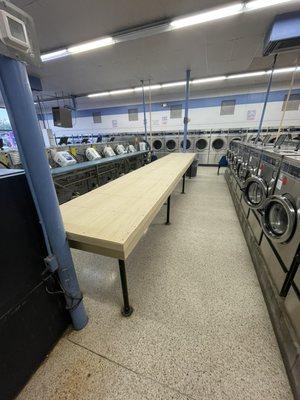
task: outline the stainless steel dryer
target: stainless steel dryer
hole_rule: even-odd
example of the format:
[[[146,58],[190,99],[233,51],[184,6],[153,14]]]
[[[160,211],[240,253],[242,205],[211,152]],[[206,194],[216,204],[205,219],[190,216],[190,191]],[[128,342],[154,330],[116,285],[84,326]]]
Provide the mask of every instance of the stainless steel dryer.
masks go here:
[[[245,187],[245,183],[248,178],[249,178],[248,165],[251,147],[249,145],[242,143],[239,144],[240,151],[238,156],[235,162],[235,173],[237,184],[237,194],[240,200],[241,200],[243,195],[243,191]]]
[[[294,328],[298,340],[300,340],[300,267],[298,267],[297,271],[293,280],[290,288],[284,300],[284,305],[287,313],[290,319],[290,321]]]
[[[283,156],[280,154],[267,150],[263,150],[260,161],[258,170],[256,175],[253,175],[246,180],[244,188],[244,200],[249,207],[250,211],[248,219],[249,225],[257,242],[260,243],[262,237],[261,216],[262,208],[266,199],[274,193],[275,186],[279,173]]]
[[[226,135],[221,133],[217,133],[217,134],[212,132],[210,143],[209,154],[208,163],[212,165],[217,165],[224,154],[225,156],[227,151],[228,145],[228,141]]]
[[[152,149],[153,151],[158,153],[159,152],[165,152],[165,141],[163,136],[161,135],[153,135],[152,138]]]
[[[252,176],[256,176],[258,171],[259,166],[262,154],[262,149],[256,146],[247,144],[250,147],[249,152],[248,160],[247,164],[247,168],[245,172],[245,184],[244,189],[247,185],[247,180],[251,178]],[[241,204],[243,208],[243,210],[246,216],[248,216],[249,215],[250,207],[248,203],[246,202],[245,195],[242,196]]]
[[[165,137],[165,146],[166,152],[177,152],[179,149],[179,135],[174,135],[166,134]]]
[[[210,136],[209,134],[205,134],[199,133],[195,138],[195,152],[197,153],[198,163],[200,165],[207,165],[208,163],[208,159],[210,140]]]
[[[277,180],[273,195],[267,198],[264,203],[261,218],[261,222],[264,235],[261,244],[261,251],[274,281],[279,291],[280,291],[284,281],[286,273],[290,268],[299,246],[300,238],[300,156],[285,156],[282,161],[280,172]]]
[[[191,151],[192,145],[192,140],[188,135],[186,145],[186,150],[187,152]],[[183,151],[183,147],[184,143],[183,134],[180,139],[180,151]]]

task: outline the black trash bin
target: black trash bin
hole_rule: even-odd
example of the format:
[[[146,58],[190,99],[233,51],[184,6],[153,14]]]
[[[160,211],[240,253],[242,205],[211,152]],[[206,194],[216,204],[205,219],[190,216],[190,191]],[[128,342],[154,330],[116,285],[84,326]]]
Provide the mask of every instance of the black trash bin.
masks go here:
[[[197,176],[197,172],[198,162],[197,160],[194,160],[190,167],[190,175],[191,177],[195,177]]]

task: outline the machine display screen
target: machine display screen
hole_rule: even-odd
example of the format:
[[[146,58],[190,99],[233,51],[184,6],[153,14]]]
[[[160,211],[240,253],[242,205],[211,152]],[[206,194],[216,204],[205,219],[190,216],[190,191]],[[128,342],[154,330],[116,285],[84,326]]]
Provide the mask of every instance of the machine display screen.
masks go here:
[[[21,41],[25,43],[27,42],[26,37],[26,35],[24,27],[21,23],[7,16],[7,20],[9,25],[11,35],[16,39]]]

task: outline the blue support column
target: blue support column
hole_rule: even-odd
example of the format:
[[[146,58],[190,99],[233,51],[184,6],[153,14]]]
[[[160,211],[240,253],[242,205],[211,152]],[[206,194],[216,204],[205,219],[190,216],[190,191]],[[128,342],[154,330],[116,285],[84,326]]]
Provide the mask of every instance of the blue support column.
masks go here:
[[[190,78],[191,70],[188,69],[186,72],[186,78],[185,97],[185,107],[184,124],[184,128],[183,147],[183,152],[186,152],[187,141],[188,129],[188,121],[189,103],[190,83]]]
[[[255,143],[257,143],[262,130],[262,127],[266,110],[266,108],[268,101],[271,87],[273,79],[273,76],[277,58],[277,53],[274,57],[271,73],[269,80],[266,94],[262,112],[260,121],[257,135],[255,141]]]
[[[147,142],[147,127],[146,110],[145,96],[144,85],[144,81],[140,81],[142,82],[142,88],[143,104],[143,109],[144,121],[144,125],[145,139]]]
[[[45,230],[45,238],[49,241],[48,248],[53,255],[58,267],[57,271],[62,288],[65,294],[66,302],[72,319],[73,325],[76,330],[82,329],[87,323],[88,319],[84,306],[71,254],[63,224],[58,202],[47,159],[42,135],[36,113],[25,65],[18,61],[0,55],[0,88],[16,138],[18,147],[27,178],[35,200],[42,226]]]

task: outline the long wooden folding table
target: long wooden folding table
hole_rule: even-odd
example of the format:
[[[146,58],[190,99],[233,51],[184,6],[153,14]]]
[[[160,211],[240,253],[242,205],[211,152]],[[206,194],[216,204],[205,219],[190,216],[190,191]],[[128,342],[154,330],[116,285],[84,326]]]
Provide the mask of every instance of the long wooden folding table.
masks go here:
[[[124,304],[122,311],[123,316],[130,316],[133,310],[129,302],[125,264],[126,260],[137,244],[163,205],[167,200],[167,219],[166,224],[170,224],[170,201],[172,192],[182,177],[182,194],[185,190],[185,176],[195,157],[194,153],[175,153],[164,157],[141,168],[123,176],[105,185],[68,202],[60,206],[61,211],[70,247],[119,259],[119,265]]]

